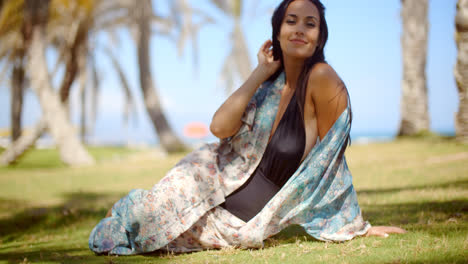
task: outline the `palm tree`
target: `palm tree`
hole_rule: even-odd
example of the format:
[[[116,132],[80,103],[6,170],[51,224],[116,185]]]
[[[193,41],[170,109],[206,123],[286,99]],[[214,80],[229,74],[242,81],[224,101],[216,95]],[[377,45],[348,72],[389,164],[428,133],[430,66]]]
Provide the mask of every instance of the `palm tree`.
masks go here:
[[[428,0],[401,0],[402,5],[401,12],[403,31],[401,39],[402,46],[403,68],[402,93],[401,100],[401,121],[398,135],[413,135],[420,132],[429,130],[428,98],[425,72],[427,48],[428,28]]]
[[[459,97],[459,105],[455,120],[456,138],[462,142],[468,143],[468,68],[468,0],[459,0],[457,4],[457,10],[455,22],[456,26],[456,36],[455,38],[458,50],[457,63],[455,69],[455,77],[458,89]]]
[[[159,97],[156,91],[154,82],[152,76],[150,60],[152,62],[149,51],[151,34],[152,33],[151,26],[154,15],[153,12],[152,0],[141,0],[139,1],[135,1],[133,6],[131,7],[132,11],[133,19],[132,23],[136,38],[139,69],[139,75],[140,87],[142,91],[144,99],[144,104],[147,112],[152,122],[154,128],[158,135],[161,146],[168,152],[178,152],[186,149],[186,147],[173,131],[168,122],[162,109]]]
[[[20,133],[22,97],[24,86],[24,82],[28,79],[24,70],[26,46],[25,36],[24,9],[24,0],[14,0],[2,5],[0,12],[0,36],[3,45],[0,46],[0,60],[5,61],[5,67],[1,72],[11,75],[12,98],[11,103],[12,115],[11,119],[13,140],[17,139]],[[77,67],[76,60],[78,48],[84,41],[86,31],[83,31],[83,18],[81,21],[63,21],[63,19],[57,19],[58,16],[71,18],[76,17],[69,13],[63,14],[64,11],[68,11],[72,9],[76,10],[78,8],[63,8],[66,4],[70,5],[69,1],[65,0],[57,0],[50,3],[53,7],[51,17],[48,21],[54,29],[48,32],[47,37],[47,42],[54,42],[56,47],[62,45],[61,53],[61,59],[66,65],[65,75],[60,90],[60,95],[63,103],[67,104],[69,91],[77,73]],[[57,10],[60,10],[61,14],[57,15]],[[0,74],[0,79],[4,74]],[[86,0],[82,0],[81,2],[86,2]]]
[[[160,25],[159,31],[153,30],[149,33],[169,34],[172,28],[182,26],[173,21],[182,21],[184,30],[180,32],[179,47],[183,47],[187,33],[192,39],[201,24],[197,27],[186,21],[190,16],[192,9],[188,8],[184,0],[173,2],[173,14],[168,18],[163,18],[154,14],[151,8],[145,10],[148,21],[142,23],[141,17],[135,16],[138,12],[138,5],[131,1],[125,0],[112,1],[108,0],[91,1],[87,0],[74,1],[60,0],[50,2],[54,5],[51,16],[48,20],[48,28],[54,28],[52,37],[48,36],[48,42],[55,43],[58,47],[60,55],[59,63],[65,64],[65,73],[59,91],[60,97],[67,110],[68,97],[72,84],[79,74],[83,85],[87,79],[85,74],[84,63],[80,67],[78,61],[94,61],[93,56],[84,52],[78,52],[89,46],[88,40],[94,35],[102,31],[111,34],[118,28],[129,28],[138,38],[139,57],[144,59],[139,60],[142,70],[140,76],[150,76],[149,59],[143,58],[149,52],[144,43],[150,39],[146,34],[138,34],[145,31],[145,23],[149,25],[156,23]],[[153,88],[152,80],[141,78],[142,87],[146,87],[144,91],[145,105],[149,111],[156,129],[161,138],[162,145],[169,151],[181,150],[184,146],[177,140],[171,137],[172,131],[168,126],[158,102],[157,95]],[[2,159],[4,163],[12,162],[35,142],[47,127],[43,117],[37,124],[31,133],[23,138],[8,151],[4,151]],[[130,107],[134,104],[128,83],[118,61],[107,52],[117,72],[127,99],[126,110],[127,115]],[[94,63],[92,63],[93,97],[93,116],[95,116],[97,97],[97,87],[99,82]],[[73,4],[79,7],[88,7],[87,16],[80,16],[75,13],[81,8],[73,8]],[[70,14],[64,14],[64,10],[72,10]],[[70,19],[65,21],[63,17]]]
[[[12,141],[16,141],[20,137],[21,133],[21,118],[23,101],[24,89],[24,55],[19,55],[15,65],[12,71],[11,88],[11,133]]]
[[[19,1],[10,1],[11,5],[17,4],[23,7],[21,31],[23,35],[26,59],[25,68],[31,83],[31,87],[38,97],[44,117],[37,127],[43,129],[47,127],[59,149],[61,159],[67,164],[72,165],[85,165],[94,163],[94,159],[88,153],[78,140],[75,132],[68,120],[66,112],[56,93],[52,87],[45,57],[45,49],[48,42],[46,32],[46,27],[49,22],[49,18],[55,14],[49,15],[50,0],[38,0],[40,1],[29,0]],[[15,156],[19,152],[17,146],[22,146],[25,141],[20,139],[17,144],[13,144],[13,147],[2,155],[2,163],[9,163],[10,156]]]
[[[47,20],[48,26],[54,30],[48,32],[47,36],[48,40],[47,43],[54,42],[61,55],[57,64],[58,66],[62,61],[65,66],[64,75],[58,93],[65,112],[65,116],[68,116],[68,100],[71,87],[78,73],[78,55],[87,38],[86,36],[87,32],[86,26],[89,19],[83,16],[79,17],[71,13],[77,13],[80,7],[73,6],[65,9],[64,3],[55,1],[51,3],[53,6],[52,11]],[[45,117],[42,117],[38,123],[33,127],[28,135],[23,135],[16,141],[3,153],[0,159],[2,164],[10,164],[14,162],[30,148],[35,144],[35,143],[48,128]],[[24,1],[11,1],[10,4],[20,3],[18,10],[14,13],[21,15],[21,23],[26,26],[26,23],[22,23],[23,17]],[[14,16],[6,14],[2,17],[4,22],[14,20]],[[26,30],[18,30],[12,30],[12,33],[19,32],[23,32],[23,38],[26,39]],[[0,35],[4,40],[7,36],[2,35],[0,26]],[[61,18],[57,13],[58,9],[61,13]],[[69,19],[65,22],[63,18]],[[7,25],[13,23],[3,23]]]
[[[151,69],[151,55],[149,49],[151,41],[151,37],[153,33],[168,35],[173,31],[180,28],[180,34],[175,38],[179,38],[179,49],[182,48],[188,35],[193,39],[197,31],[200,24],[196,27],[191,24],[191,10],[184,0],[170,1],[172,12],[167,18],[156,15],[153,10],[153,5],[151,0],[134,1],[128,0],[120,0],[112,5],[118,18],[110,22],[108,21],[103,22],[98,28],[103,29],[113,28],[122,26],[130,30],[136,43],[137,56],[139,67],[139,77],[140,87],[143,94],[145,108],[152,123],[161,145],[167,152],[178,152],[186,149],[186,147],[173,131],[169,124],[162,108]],[[116,68],[120,79],[122,80],[122,71]],[[156,23],[159,27],[157,31],[152,28]],[[113,64],[116,65],[116,59],[111,59]],[[127,87],[126,82],[122,82],[123,87]]]
[[[0,47],[0,60],[5,61],[5,69],[0,71],[10,75],[11,87],[11,133],[13,142],[20,137],[21,131],[21,117],[23,100],[24,84],[24,59],[25,55],[24,38],[24,34],[21,33],[22,19],[21,13],[23,5],[20,1],[11,1],[6,5],[2,2],[0,2],[0,36],[3,36],[3,41],[5,44]],[[3,79],[1,75],[0,73],[0,80]]]
[[[102,33],[107,34],[110,39],[116,40],[115,34],[115,30],[120,27],[126,27],[128,23],[128,19],[123,11],[125,7],[123,4],[129,1],[125,0],[81,0],[77,1],[63,0],[57,0],[62,2],[62,10],[57,21],[63,24],[74,24],[76,29],[74,37],[69,37],[62,41],[62,51],[70,55],[64,61],[66,64],[65,76],[60,87],[60,94],[63,103],[68,104],[68,99],[71,87],[74,80],[78,80],[81,110],[80,133],[83,142],[90,127],[93,126],[97,116],[98,100],[98,92],[100,82],[95,58],[97,54],[102,52],[109,57],[119,77],[126,102],[124,110],[124,116],[127,120],[130,111],[134,110],[135,106],[134,99],[125,74],[122,70],[119,62],[110,51],[108,45],[103,45],[96,40]],[[88,111],[91,112],[91,120],[88,120]],[[91,100],[91,105],[88,105],[88,100]],[[89,91],[91,96],[86,96]],[[60,26],[54,25],[54,29]],[[63,10],[68,11],[65,15]],[[64,22],[68,17],[68,22]]]
[[[25,0],[25,15],[26,40],[29,46],[27,50],[28,59],[27,62],[27,68],[30,78],[32,90],[37,94],[45,119],[48,129],[54,140],[58,146],[61,158],[64,162],[70,165],[86,165],[94,163],[94,160],[79,141],[77,136],[67,117],[66,112],[58,96],[52,88],[45,56],[46,40],[46,28],[49,15],[49,10],[50,0]]]

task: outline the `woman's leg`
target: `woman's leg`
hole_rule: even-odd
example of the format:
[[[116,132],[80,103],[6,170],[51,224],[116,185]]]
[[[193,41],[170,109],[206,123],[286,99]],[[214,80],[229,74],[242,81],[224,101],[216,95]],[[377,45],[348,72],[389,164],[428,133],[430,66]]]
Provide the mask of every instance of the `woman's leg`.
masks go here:
[[[238,231],[246,223],[218,205],[217,206],[209,211],[186,231],[166,246],[161,249],[163,250],[178,253],[198,251],[205,249],[217,249],[225,247],[238,247],[240,244],[238,240]]]

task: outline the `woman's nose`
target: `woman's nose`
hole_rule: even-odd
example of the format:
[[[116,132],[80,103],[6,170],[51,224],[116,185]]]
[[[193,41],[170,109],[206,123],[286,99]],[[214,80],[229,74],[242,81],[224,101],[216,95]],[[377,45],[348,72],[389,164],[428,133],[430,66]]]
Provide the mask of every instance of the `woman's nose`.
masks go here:
[[[301,30],[296,30],[295,34],[299,36],[303,36],[304,34],[305,33]]]
[[[299,24],[297,24],[295,30],[296,34],[300,35],[304,35],[304,30],[305,30],[303,25]]]

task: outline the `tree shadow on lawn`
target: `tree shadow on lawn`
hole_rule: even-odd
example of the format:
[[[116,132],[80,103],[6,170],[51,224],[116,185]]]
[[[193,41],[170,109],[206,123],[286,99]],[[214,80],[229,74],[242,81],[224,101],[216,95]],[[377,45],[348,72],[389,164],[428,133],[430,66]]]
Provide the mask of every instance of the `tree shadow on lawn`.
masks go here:
[[[381,205],[368,205],[361,208],[364,219],[369,221],[373,225],[393,225],[402,227],[407,226],[412,230],[419,230],[425,232],[438,233],[443,233],[443,230],[437,231],[438,229],[431,224],[448,224],[447,228],[455,228],[465,222],[468,222],[468,200],[453,200],[441,202],[436,201]],[[368,189],[357,191],[358,195],[383,194],[396,193],[401,191],[431,189],[436,188],[448,189],[451,188],[468,188],[468,180],[460,180],[446,183],[418,186],[410,186],[398,188]],[[302,227],[298,225],[293,225],[267,240],[267,244],[272,245],[288,243],[294,243],[297,241],[308,241],[315,240],[312,236],[308,235]]]
[[[51,248],[41,249],[31,251],[26,249],[13,252],[9,253],[0,253],[0,261],[4,261],[7,263],[34,263],[38,262],[55,263],[100,263],[115,263],[111,260],[116,258],[114,257],[104,257],[100,258],[93,254],[83,254],[84,248],[55,249]]]
[[[408,191],[428,189],[441,188],[455,188],[468,189],[468,180],[460,180],[456,181],[448,182],[437,184],[431,184],[416,186],[410,186],[393,188],[371,189],[361,189],[357,190],[358,198],[360,194],[361,195],[383,194],[387,194],[392,193],[403,191]]]
[[[7,243],[18,239],[24,236],[47,230],[54,230],[60,228],[65,228],[92,219],[100,219],[104,217],[107,211],[122,195],[110,193],[100,194],[89,192],[73,192],[64,194],[66,198],[65,202],[59,205],[50,207],[34,207],[23,201],[0,199],[0,208],[7,207],[12,208],[12,206],[19,205],[20,209],[16,208],[18,212],[11,216],[0,219],[0,238],[1,243]]]
[[[391,225],[398,226],[409,229],[409,231],[419,231],[436,235],[446,234],[451,231],[456,232],[465,227],[468,222],[468,200],[463,199],[459,200],[403,203],[399,204],[375,205],[368,205],[361,208],[364,219],[369,221],[373,226],[382,225]],[[299,225],[292,225],[271,238],[267,239],[266,246],[273,246],[286,243],[294,243],[297,241],[310,241],[315,239],[311,236]],[[464,188],[468,185],[468,181],[463,180],[436,185],[418,186],[410,186],[402,188],[396,188],[358,191],[359,194],[388,193],[397,192],[407,190],[419,190],[429,188],[454,188],[452,187]]]
[[[10,253],[0,253],[0,261],[4,261],[7,263],[35,263],[39,262],[52,263],[82,264],[83,263],[89,264],[96,263],[102,264],[129,263],[147,263],[148,257],[151,258],[151,262],[164,263],[173,263],[173,258],[181,254],[173,254],[165,252],[161,252],[149,254],[129,256],[119,256],[97,255],[86,248],[73,248],[65,249],[44,248],[32,251],[28,250],[20,250]]]
[[[468,200],[454,200],[439,202],[435,201],[427,202],[420,202],[397,204],[367,206],[363,210],[363,217],[368,220],[374,225],[413,225],[416,229],[418,225],[423,226],[438,223],[462,223],[468,221]]]
[[[89,192],[75,192],[64,194],[66,201],[61,205],[48,208],[27,208],[11,217],[0,220],[0,233],[1,241],[6,247],[0,247],[1,251],[10,250],[10,253],[0,253],[0,260],[5,260],[15,264],[26,257],[29,261],[41,261],[64,262],[90,263],[95,261],[94,255],[86,250],[77,256],[77,251],[83,251],[83,248],[79,249],[75,248],[53,250],[50,245],[23,249],[23,245],[19,245],[17,251],[5,243],[21,239],[22,236],[33,235],[39,238],[48,235],[47,230],[64,230],[82,222],[101,220],[112,204],[123,196],[119,194],[100,194]],[[444,234],[458,232],[464,228],[468,219],[468,200],[438,201],[366,206],[362,208],[364,218],[374,225],[396,225],[413,231],[442,236]],[[266,241],[265,247],[272,247],[276,245],[294,243],[298,241],[311,241],[315,240],[300,227],[296,225],[287,228]],[[405,189],[418,189],[439,187],[444,188],[450,188],[458,184],[466,184],[466,180],[438,185],[408,187],[397,189],[388,189],[383,191],[394,192]],[[0,200],[0,204],[7,203],[16,204],[27,207],[23,202],[16,201]],[[149,256],[162,257],[166,253],[154,252]],[[100,263],[109,262],[110,257],[98,258]],[[369,193],[380,192],[383,190],[365,190]],[[42,236],[41,231],[46,233]]]
[[[468,200],[452,200],[443,202],[427,202],[383,205],[367,206],[363,211],[363,218],[367,220],[374,226],[381,225],[388,225],[398,226],[406,229],[410,232],[420,232],[438,236],[446,235],[459,232],[467,227],[468,217]],[[267,247],[273,247],[282,244],[310,241],[318,241],[304,231],[300,225],[293,225],[286,228],[279,233],[272,237],[267,239],[265,245]]]

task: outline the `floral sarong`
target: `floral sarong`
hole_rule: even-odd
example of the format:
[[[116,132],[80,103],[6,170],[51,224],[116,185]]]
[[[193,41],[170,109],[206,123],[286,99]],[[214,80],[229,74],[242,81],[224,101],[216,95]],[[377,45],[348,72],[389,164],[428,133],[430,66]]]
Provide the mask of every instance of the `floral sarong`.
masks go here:
[[[227,196],[242,185],[253,172],[259,163],[266,148],[281,96],[281,90],[284,86],[284,72],[273,82],[267,82],[262,85],[250,101],[242,118],[243,125],[235,135],[219,142],[207,144],[189,154],[180,161],[150,190],[134,189],[112,207],[112,216],[105,218],[92,230],[89,240],[89,247],[93,252],[126,255],[142,253],[163,249],[178,252],[186,252],[231,246],[243,248],[258,248],[263,246],[263,241],[291,224],[301,225],[307,233],[317,239],[327,241],[344,241],[366,233],[370,226],[369,222],[363,220],[344,154],[350,129],[349,106],[340,116],[324,138],[316,144],[289,180],[255,217],[246,223],[219,206]]]

